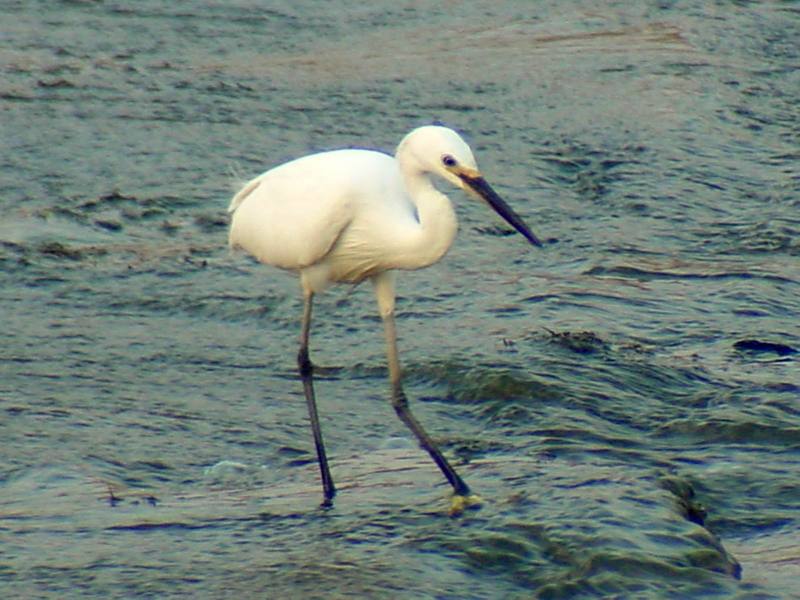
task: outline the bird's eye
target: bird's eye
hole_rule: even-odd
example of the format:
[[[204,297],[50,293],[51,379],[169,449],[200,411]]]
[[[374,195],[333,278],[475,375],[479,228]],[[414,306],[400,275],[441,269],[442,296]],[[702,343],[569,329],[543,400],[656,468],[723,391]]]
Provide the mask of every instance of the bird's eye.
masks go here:
[[[445,166],[450,168],[454,167],[458,164],[457,163],[456,159],[452,156],[447,154],[442,157],[442,162]]]

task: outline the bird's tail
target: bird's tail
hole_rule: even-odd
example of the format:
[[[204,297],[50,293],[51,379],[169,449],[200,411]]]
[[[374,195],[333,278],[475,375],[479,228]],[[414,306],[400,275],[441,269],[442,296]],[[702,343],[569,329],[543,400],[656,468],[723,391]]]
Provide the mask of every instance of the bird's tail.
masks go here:
[[[242,203],[261,183],[261,178],[256,178],[246,183],[235,195],[234,195],[228,208],[228,213],[233,213]]]

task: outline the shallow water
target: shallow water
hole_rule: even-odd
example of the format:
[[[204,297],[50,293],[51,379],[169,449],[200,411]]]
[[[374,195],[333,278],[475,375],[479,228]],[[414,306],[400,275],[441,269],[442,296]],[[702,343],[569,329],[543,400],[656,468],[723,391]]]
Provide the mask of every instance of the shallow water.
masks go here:
[[[14,596],[194,596],[508,598],[547,597],[794,597],[799,572],[800,432],[800,177],[798,173],[800,14],[792,2],[763,2],[557,3],[373,3],[344,13],[332,3],[181,2],[5,2],[0,33],[0,302],[4,334],[0,354],[1,526],[0,586]],[[458,241],[441,264],[399,278],[398,325],[408,393],[416,413],[486,501],[485,507],[456,520],[445,517],[447,489],[389,408],[381,330],[369,287],[333,289],[318,300],[311,349],[320,369],[317,390],[334,477],[342,484],[335,509],[321,513],[312,445],[294,359],[301,304],[295,279],[227,251],[225,208],[237,183],[293,156],[345,144],[392,149],[408,129],[436,120],[465,131],[487,178],[545,241],[545,250],[533,250],[474,203],[453,190],[462,227]]]

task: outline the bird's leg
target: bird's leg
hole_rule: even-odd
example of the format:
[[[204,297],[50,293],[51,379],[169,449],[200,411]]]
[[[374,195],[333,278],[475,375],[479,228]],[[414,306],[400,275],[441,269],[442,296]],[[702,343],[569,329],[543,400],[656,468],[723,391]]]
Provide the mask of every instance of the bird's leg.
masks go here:
[[[329,468],[320,426],[313,385],[313,366],[310,360],[308,350],[313,297],[313,292],[305,292],[304,297],[304,308],[301,329],[300,347],[298,355],[298,369],[303,385],[311,423],[320,468],[324,497],[322,507],[332,506],[332,500],[336,492]]]
[[[460,514],[466,507],[480,505],[480,498],[472,494],[469,487],[450,464],[424,429],[411,412],[407,398],[402,387],[400,366],[397,348],[397,342],[395,322],[393,312],[382,314],[387,346],[387,354],[392,395],[392,404],[398,416],[413,433],[422,447],[428,452],[453,488],[454,494],[451,506],[451,514]]]

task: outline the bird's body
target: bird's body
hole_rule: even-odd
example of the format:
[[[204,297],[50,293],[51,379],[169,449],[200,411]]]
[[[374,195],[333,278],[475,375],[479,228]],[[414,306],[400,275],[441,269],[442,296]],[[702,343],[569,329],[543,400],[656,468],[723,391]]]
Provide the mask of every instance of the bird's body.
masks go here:
[[[431,186],[415,199],[406,190],[398,160],[381,152],[353,149],[325,152],[300,158],[270,170],[246,184],[233,200],[230,209],[233,213],[230,239],[232,244],[243,248],[262,262],[285,269],[301,271],[305,283],[315,292],[321,292],[328,284],[336,282],[357,283],[390,269],[413,269],[425,267],[439,260],[451,245],[457,228],[455,215],[448,199]]]
[[[303,384],[319,461],[324,493],[324,505],[330,505],[336,490],[329,470],[318,417],[308,348],[313,297],[334,282],[358,283],[368,279],[374,284],[379,310],[384,323],[393,406],[400,417],[432,457],[454,489],[453,512],[477,501],[411,413],[402,387],[394,318],[394,272],[426,267],[441,259],[454,241],[458,225],[450,200],[433,186],[433,177],[441,178],[482,198],[534,245],[541,245],[525,224],[482,178],[470,149],[458,134],[444,127],[428,126],[411,131],[401,142],[394,157],[377,151],[353,149],[337,150],[310,155],[282,164],[247,182],[233,198],[228,211],[232,214],[229,241],[231,247],[243,249],[263,263],[300,273],[304,299],[298,365]]]

